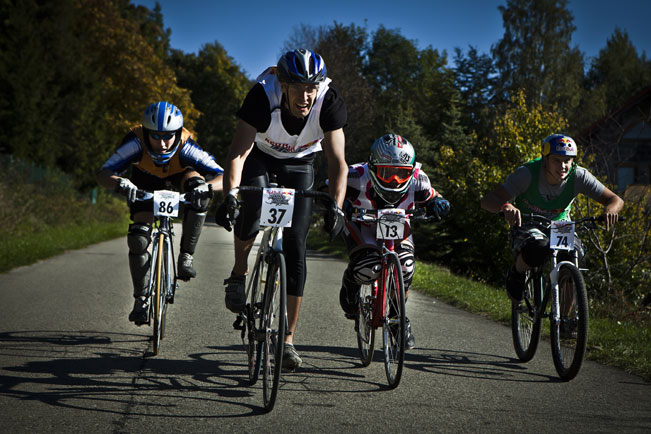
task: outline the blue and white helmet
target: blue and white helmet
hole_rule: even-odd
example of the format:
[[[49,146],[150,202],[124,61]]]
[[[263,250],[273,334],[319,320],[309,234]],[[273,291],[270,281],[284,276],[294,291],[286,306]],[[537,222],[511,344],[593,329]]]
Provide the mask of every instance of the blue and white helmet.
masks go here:
[[[327,71],[323,58],[318,54],[313,51],[302,49],[286,52],[279,60],[277,64],[277,74],[279,81],[288,83],[317,84],[326,80]]]
[[[561,134],[553,134],[544,139],[542,146],[542,155],[545,156],[552,154],[576,157],[577,155],[577,146],[574,140],[569,136]]]
[[[183,125],[183,116],[179,108],[174,105],[167,102],[162,101],[150,105],[144,112],[142,122],[146,148],[156,165],[163,165],[169,162],[179,147]],[[149,137],[152,132],[169,132],[175,134],[174,144],[169,151],[162,153],[154,152],[151,148]]]

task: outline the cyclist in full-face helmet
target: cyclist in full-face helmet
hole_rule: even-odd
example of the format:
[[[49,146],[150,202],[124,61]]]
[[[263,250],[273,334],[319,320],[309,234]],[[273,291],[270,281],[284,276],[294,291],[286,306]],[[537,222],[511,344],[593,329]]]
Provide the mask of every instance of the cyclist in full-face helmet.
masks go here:
[[[450,209],[450,204],[432,186],[428,177],[417,162],[414,148],[408,140],[398,134],[386,134],[375,141],[371,148],[368,162],[352,165],[348,171],[345,207],[350,213],[354,208],[374,211],[386,208],[399,208],[407,210],[415,208],[426,208],[428,215],[440,218],[446,216]],[[361,285],[370,283],[379,278],[381,267],[381,242],[376,239],[376,226],[355,222],[347,222],[343,232],[349,255],[349,264],[343,275],[340,293],[340,304],[347,318],[354,319],[359,309],[358,300]],[[396,243],[396,249],[402,266],[406,295],[409,291],[415,268],[415,246],[410,228],[406,227],[404,239]],[[416,342],[408,319],[406,342],[407,348],[413,348]]]
[[[506,178],[506,182],[485,195],[481,200],[481,207],[490,212],[497,213],[503,210],[505,218],[511,227],[511,247],[516,260],[507,274],[506,285],[507,293],[513,302],[519,303],[524,297],[525,272],[533,267],[542,265],[550,253],[548,238],[535,227],[522,227],[521,213],[542,215],[555,220],[570,220],[570,213],[573,201],[578,194],[584,194],[604,205],[604,215],[607,227],[614,225],[623,206],[623,200],[605,186],[586,169],[577,165],[575,160],[578,154],[577,145],[571,137],[563,134],[552,134],[543,140],[541,147],[541,156],[522,165]],[[575,243],[581,253],[580,241],[575,237]]]
[[[343,214],[340,208],[343,201],[347,168],[344,156],[345,137],[343,131],[347,121],[346,107],[343,99],[328,77],[324,60],[319,54],[307,49],[297,49],[284,54],[274,67],[267,68],[257,79],[237,114],[239,118],[225,167],[225,191],[242,185],[267,186],[271,174],[275,175],[279,184],[289,188],[310,189],[314,186],[313,162],[318,152],[324,149],[328,164],[328,175],[332,181],[330,191],[338,206],[326,215],[326,230],[333,236],[337,236],[343,226]],[[283,240],[288,279],[287,290],[288,331],[283,366],[289,369],[297,368],[302,362],[293,345],[306,276],[306,241],[310,222],[312,201],[308,198],[296,197],[292,225],[285,230]],[[225,281],[226,288],[225,301],[227,308],[236,314],[245,306],[245,283],[248,270],[247,259],[259,227],[260,208],[259,195],[243,195],[241,210],[234,227],[235,262],[230,276]],[[238,205],[235,196],[227,196],[216,212],[216,222],[230,230],[230,219]]]
[[[140,325],[147,322],[149,308],[146,293],[146,274],[149,268],[150,258],[148,248],[151,241],[152,224],[154,220],[151,201],[136,201],[136,191],[140,189],[152,191],[176,188],[184,192],[192,192],[193,198],[191,206],[185,208],[183,219],[183,232],[178,260],[178,277],[184,281],[197,276],[193,264],[193,256],[209,206],[211,191],[221,191],[223,170],[215,161],[214,157],[199,147],[188,130],[183,127],[183,116],[179,108],[167,102],[156,102],[145,109],[141,124],[132,128],[115,152],[102,166],[97,176],[98,183],[104,187],[124,194],[128,199],[133,223],[129,227],[127,238],[129,250],[129,263],[134,289],[134,306],[128,320]],[[129,169],[133,170],[129,178],[122,176]]]

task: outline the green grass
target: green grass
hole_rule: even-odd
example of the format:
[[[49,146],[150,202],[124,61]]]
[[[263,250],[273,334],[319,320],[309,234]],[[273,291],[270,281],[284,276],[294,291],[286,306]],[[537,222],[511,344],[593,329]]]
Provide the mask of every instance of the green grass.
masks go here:
[[[595,317],[593,312],[590,313],[588,348],[586,358],[623,369],[627,372],[640,376],[647,381],[651,381],[651,324],[645,321],[627,322]],[[437,265],[417,262],[412,289],[429,295],[462,309],[479,314],[506,325],[510,325],[511,304],[504,290],[455,275],[445,268]],[[347,259],[343,243],[339,241],[330,244],[320,230],[311,230],[308,242],[309,248],[325,253],[330,253],[341,258]],[[549,324],[543,324],[543,339],[549,336]]]
[[[6,234],[0,241],[0,273],[5,272],[13,268],[34,263],[40,260],[62,253],[67,250],[80,248],[103,241],[126,235],[128,223],[125,215],[124,221],[112,222],[98,222],[94,221],[47,228],[25,234],[17,235]]]

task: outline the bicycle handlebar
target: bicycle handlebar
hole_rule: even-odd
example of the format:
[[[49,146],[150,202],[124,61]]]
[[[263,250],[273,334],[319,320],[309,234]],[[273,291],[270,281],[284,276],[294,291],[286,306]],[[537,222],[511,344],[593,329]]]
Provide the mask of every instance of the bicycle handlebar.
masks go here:
[[[295,194],[299,196],[307,197],[317,199],[322,199],[327,202],[329,206],[333,206],[337,204],[334,199],[327,193],[319,191],[311,190],[307,190],[293,189]],[[234,188],[230,190],[228,194],[233,195],[235,198],[239,192],[260,192],[267,187],[251,186],[240,186]],[[276,188],[285,188],[280,186]]]
[[[416,221],[421,221],[440,220],[435,216],[430,216],[426,215],[426,210],[423,208],[413,208],[415,209],[405,210],[405,217],[411,220]],[[364,212],[358,215],[353,214],[352,221],[367,223],[373,223],[378,221],[377,210],[368,210],[361,208],[358,210],[363,210]],[[386,215],[380,217],[380,220],[385,219],[383,218],[390,219]]]
[[[152,191],[138,189],[136,195],[136,201],[144,201],[153,199],[154,196],[154,192]],[[180,194],[179,201],[186,204],[190,203],[190,201],[188,197],[190,193],[182,193],[184,194]]]
[[[544,223],[550,223],[554,220],[542,215],[531,213],[521,213],[522,220],[527,219]],[[578,224],[589,222],[604,222],[604,215],[600,215],[598,216],[590,216],[579,219],[572,222]],[[625,221],[625,217],[621,216],[618,216],[618,221]],[[504,211],[501,211],[497,214],[501,217],[504,217]]]

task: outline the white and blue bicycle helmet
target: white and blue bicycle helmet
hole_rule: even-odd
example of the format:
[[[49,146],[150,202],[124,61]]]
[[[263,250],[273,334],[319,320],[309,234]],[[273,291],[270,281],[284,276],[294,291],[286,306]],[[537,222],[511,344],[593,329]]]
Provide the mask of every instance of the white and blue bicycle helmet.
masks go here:
[[[305,49],[297,49],[293,51],[289,51],[280,58],[277,64],[277,74],[279,81],[287,83],[317,84],[326,80],[327,71],[324,60],[320,55],[313,51]]]
[[[145,111],[143,116],[142,123],[146,149],[156,165],[162,166],[169,162],[178,149],[180,144],[183,126],[183,116],[179,108],[174,105],[167,102],[162,101],[150,105]],[[166,152],[162,153],[154,152],[151,148],[149,140],[149,135],[153,132],[171,132],[175,133],[174,145]]]

